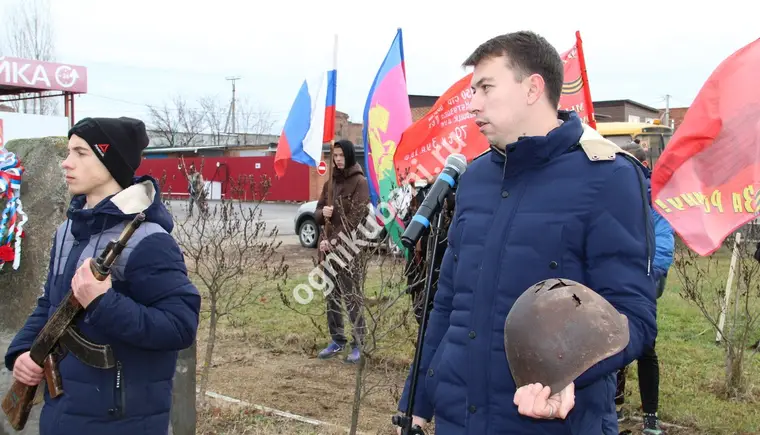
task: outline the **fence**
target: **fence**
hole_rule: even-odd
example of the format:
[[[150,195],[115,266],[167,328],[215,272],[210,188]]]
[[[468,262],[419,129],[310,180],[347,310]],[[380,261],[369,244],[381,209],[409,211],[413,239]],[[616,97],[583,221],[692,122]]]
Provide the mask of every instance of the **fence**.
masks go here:
[[[143,159],[137,175],[150,175],[159,180],[166,175],[162,190],[164,194],[169,193],[176,198],[187,197],[189,184],[182,166],[189,168],[191,164],[202,173],[204,181],[210,182],[213,192],[226,197],[232,197],[249,201],[254,200],[303,202],[309,200],[309,191],[310,175],[308,166],[296,164],[290,164],[285,176],[278,179],[274,171],[274,156],[263,156],[261,157],[208,157]],[[245,191],[236,192],[235,186],[239,179],[250,175],[254,181]],[[262,183],[267,179],[271,184],[263,199]]]

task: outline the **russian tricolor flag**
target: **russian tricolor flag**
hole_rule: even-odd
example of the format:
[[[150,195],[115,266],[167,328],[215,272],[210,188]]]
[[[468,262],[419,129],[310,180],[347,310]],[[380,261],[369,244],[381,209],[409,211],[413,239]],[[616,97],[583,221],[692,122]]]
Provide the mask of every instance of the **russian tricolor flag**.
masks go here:
[[[304,81],[297,95],[286,121],[278,143],[274,164],[276,173],[279,178],[284,175],[289,160],[316,167],[321,158],[323,144],[331,142],[334,137],[335,119],[336,83],[337,70],[332,69],[316,77]]]

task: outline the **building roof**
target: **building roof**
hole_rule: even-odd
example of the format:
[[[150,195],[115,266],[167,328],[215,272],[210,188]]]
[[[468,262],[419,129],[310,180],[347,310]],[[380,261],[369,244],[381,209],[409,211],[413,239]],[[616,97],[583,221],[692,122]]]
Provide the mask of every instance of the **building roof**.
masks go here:
[[[232,147],[225,145],[218,145],[214,146],[197,146],[175,147],[148,147],[143,150],[143,154],[158,154],[165,153],[188,152],[192,152],[196,153],[201,152],[207,150],[224,150]]]
[[[364,147],[363,143],[354,143],[354,148],[356,155],[363,155],[364,151]],[[325,143],[322,148],[322,152],[327,153],[331,151],[331,144],[329,143]],[[276,150],[276,145],[273,150],[273,151]]]
[[[423,95],[409,95],[410,104],[412,111],[413,120],[416,121],[425,116],[439,98],[439,96]],[[595,108],[600,108],[604,107],[617,106],[624,104],[629,104],[658,114],[660,110],[650,106],[628,99],[620,99],[618,100],[606,100],[594,101],[593,104]]]
[[[593,101],[594,108],[603,107],[618,106],[622,104],[629,104],[647,110],[657,113],[659,113],[659,110],[650,106],[628,99],[621,99],[617,100],[607,100]]]
[[[424,95],[420,95],[412,94],[408,96],[410,105],[413,108],[422,107],[426,107],[428,108],[434,105],[436,101],[440,98],[440,96]]]

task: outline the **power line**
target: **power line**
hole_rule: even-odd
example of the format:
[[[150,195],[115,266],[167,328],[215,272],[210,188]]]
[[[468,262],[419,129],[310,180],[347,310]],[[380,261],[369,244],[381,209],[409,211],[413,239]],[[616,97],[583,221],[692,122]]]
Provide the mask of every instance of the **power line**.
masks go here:
[[[82,95],[92,96],[98,98],[109,100],[122,103],[145,107],[151,109],[164,111],[165,110],[173,112],[177,112],[181,110],[171,107],[167,105],[163,106],[158,106],[146,103],[141,103],[97,94],[89,93]],[[229,111],[213,111],[205,110],[202,108],[185,108],[184,111],[207,113],[212,113],[220,115],[228,115]],[[260,111],[273,115],[278,115],[287,114],[288,112],[264,110]]]

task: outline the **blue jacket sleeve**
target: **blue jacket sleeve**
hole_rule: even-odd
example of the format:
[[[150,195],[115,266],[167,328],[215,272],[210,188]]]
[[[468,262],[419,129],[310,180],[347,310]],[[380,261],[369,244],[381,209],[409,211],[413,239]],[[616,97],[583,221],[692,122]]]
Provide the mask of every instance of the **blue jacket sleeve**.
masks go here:
[[[642,185],[636,168],[631,165],[624,165],[614,171],[600,193],[586,235],[587,285],[611,303],[619,312],[627,317],[630,336],[629,344],[620,352],[596,364],[576,379],[576,387],[583,388],[627,365],[639,357],[645,347],[653,343],[657,333],[655,287],[650,268],[650,256],[654,254],[654,233],[648,203],[642,193]]]
[[[448,231],[449,237],[449,244],[443,257],[441,265],[439,278],[432,311],[430,313],[423,344],[423,350],[419,366],[417,383],[414,400],[413,415],[421,417],[429,421],[433,418],[434,410],[427,397],[425,389],[425,379],[428,369],[441,341],[449,327],[449,318],[452,311],[452,300],[454,295],[453,280],[455,265],[454,257],[458,253],[458,249],[451,237],[456,231],[457,214],[452,221]],[[399,412],[406,412],[408,406],[412,376],[412,374],[416,367],[412,366],[404,386],[404,390],[398,406]]]
[[[54,273],[53,269],[55,246],[55,235],[51,248],[47,279],[45,283],[43,293],[37,300],[37,305],[27,320],[22,328],[16,335],[12,341],[5,355],[5,365],[8,370],[12,371],[17,357],[21,354],[31,349],[32,344],[41,330],[47,322],[49,309],[50,305],[49,300],[49,287]]]
[[[662,275],[666,275],[673,262],[674,248],[674,232],[668,221],[653,208],[650,209],[654,220],[655,241],[656,249],[654,259],[654,266]]]
[[[129,284],[129,294],[122,294],[110,289],[96,302],[89,306],[85,321],[97,327],[112,337],[137,347],[150,350],[176,351],[189,347],[196,338],[201,300],[200,294],[188,276],[182,253],[175,241],[168,233],[151,234],[141,241],[130,255],[125,271],[125,279]]]

